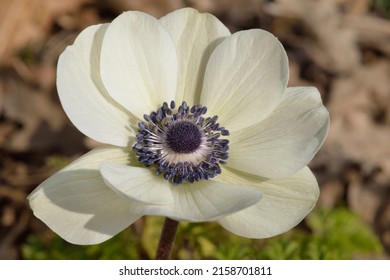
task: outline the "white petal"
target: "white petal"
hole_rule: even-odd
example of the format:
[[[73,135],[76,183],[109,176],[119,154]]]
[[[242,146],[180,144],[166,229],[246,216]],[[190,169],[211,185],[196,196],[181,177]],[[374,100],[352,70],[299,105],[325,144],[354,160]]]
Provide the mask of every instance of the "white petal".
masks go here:
[[[160,22],[151,16],[140,12],[131,11],[123,13],[112,22],[107,29],[102,46],[101,69],[103,82],[111,96],[119,103],[132,113],[140,118],[161,106],[164,101],[168,102],[175,99],[177,72],[177,56],[174,43],[171,37]]]
[[[72,122],[81,132],[97,141],[118,146],[126,146],[135,133],[129,125],[133,117],[127,113],[108,95],[106,90],[101,81],[100,74],[100,50],[103,38],[107,25],[95,25],[86,29],[78,36],[73,45],[68,47],[59,58],[57,72],[57,86],[60,100],[65,111]]]
[[[213,52],[207,65],[201,99],[201,104],[207,106],[212,114],[218,115],[220,124],[228,128],[231,132],[254,124],[269,114],[279,103],[288,81],[288,58],[280,42],[270,33],[263,30],[255,29],[236,33],[223,41]]]
[[[172,192],[174,200],[173,204],[163,205],[149,205],[145,211],[149,215],[166,216],[176,220],[181,220],[197,222],[214,220],[225,215],[233,213],[246,208],[258,202],[261,198],[261,192],[242,186],[211,181],[205,181],[203,182],[197,182],[193,184],[171,185]]]
[[[306,165],[315,155],[325,140],[328,131],[329,123],[329,113],[322,104],[321,97],[317,89],[312,87],[297,87],[287,89],[279,106],[274,110],[270,116],[254,125],[231,134],[230,139],[229,161],[228,162],[229,166],[242,171],[269,178],[280,178],[289,176],[295,173]]]
[[[193,8],[185,8],[173,12],[160,19],[161,22],[170,33],[176,45],[179,61],[179,66],[177,86],[176,102],[181,103],[183,100],[190,104],[194,105],[199,104],[201,91],[203,83],[204,73],[210,55],[223,38],[230,35],[229,30],[214,16],[210,14],[201,14]]]
[[[67,241],[77,244],[93,244],[100,243],[110,238],[127,227],[142,216],[142,205],[130,200],[125,199],[114,192],[105,184],[98,170],[99,166],[102,161],[107,160],[125,164],[128,160],[128,150],[111,147],[104,147],[93,150],[69,165],[45,181],[28,197],[30,205],[35,215],[45,223],[55,232]]]
[[[108,162],[104,162],[100,167],[100,171],[104,179],[108,186],[121,195],[128,198],[147,203],[156,204],[168,204],[174,202],[170,186],[168,181],[155,175],[149,168],[128,166]]]
[[[278,180],[265,180],[258,177],[245,175],[235,175],[224,170],[220,176],[225,176],[224,179],[234,182],[251,185],[258,189],[263,193],[263,197],[260,202],[250,207],[232,215],[221,218],[218,222],[226,229],[237,235],[249,238],[268,238],[286,232],[298,224],[313,208],[319,196],[319,189],[316,179],[308,168],[306,167],[289,178]]]

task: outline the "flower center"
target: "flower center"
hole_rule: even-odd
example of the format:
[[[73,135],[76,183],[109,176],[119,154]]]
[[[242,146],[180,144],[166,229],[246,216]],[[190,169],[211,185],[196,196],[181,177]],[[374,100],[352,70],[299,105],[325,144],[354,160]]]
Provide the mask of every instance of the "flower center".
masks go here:
[[[198,126],[190,121],[184,120],[183,121],[173,122],[168,129],[166,135],[166,140],[167,144],[174,152],[178,153],[187,154],[196,151],[199,147],[201,143],[202,138],[202,134]]]
[[[145,114],[144,118],[146,122],[139,122],[139,132],[137,135],[137,143],[132,147],[138,157],[139,162],[146,166],[156,168],[156,175],[163,174],[164,178],[177,185],[187,182],[192,183],[203,179],[207,180],[221,173],[221,169],[219,164],[225,164],[228,157],[229,141],[225,139],[220,139],[221,135],[225,136],[229,135],[229,131],[222,127],[217,122],[218,116],[204,118],[203,115],[207,113],[207,108],[201,105],[193,106],[190,109],[184,101],[174,113],[175,102],[171,101],[170,106],[165,102],[156,112],[153,112],[149,115]]]

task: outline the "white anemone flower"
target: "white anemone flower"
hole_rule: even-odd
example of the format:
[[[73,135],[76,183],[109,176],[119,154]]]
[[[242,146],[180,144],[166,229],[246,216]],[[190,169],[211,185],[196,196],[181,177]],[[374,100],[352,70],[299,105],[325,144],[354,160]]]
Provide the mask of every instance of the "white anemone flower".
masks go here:
[[[266,30],[254,29],[232,34],[217,18],[209,14],[201,14],[189,7],[168,14],[159,20],[145,13],[133,11],[123,13],[109,24],[94,25],[84,30],[59,58],[57,84],[61,104],[73,124],[88,137],[105,144],[92,150],[45,181],[28,198],[34,214],[65,240],[77,244],[96,244],[111,238],[143,216],[149,215],[169,217],[174,220],[196,222],[215,221],[234,234],[250,238],[266,238],[283,233],[295,226],[312,210],[319,196],[319,188],[315,178],[307,166],[322,144],[328,131],[329,115],[316,88],[310,87],[288,87],[288,58],[280,42]]]

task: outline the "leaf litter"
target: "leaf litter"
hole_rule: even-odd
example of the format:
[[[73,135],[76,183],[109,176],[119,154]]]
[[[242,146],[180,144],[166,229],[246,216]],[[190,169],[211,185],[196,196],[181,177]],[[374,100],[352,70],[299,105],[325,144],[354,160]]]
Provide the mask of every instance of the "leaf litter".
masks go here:
[[[331,124],[328,138],[319,153],[310,164],[320,184],[321,192],[318,207],[332,208],[343,204],[360,215],[376,231],[388,255],[390,251],[390,30],[389,15],[372,6],[372,0],[258,0],[195,0],[191,1],[173,0],[166,1],[156,0],[117,0],[113,1],[81,0],[62,1],[48,0],[2,0],[0,4],[0,129],[0,259],[21,259],[20,245],[28,234],[45,232],[46,228],[42,223],[34,219],[26,201],[27,195],[41,182],[61,167],[58,161],[69,162],[98,144],[77,131],[66,117],[60,105],[55,88],[56,63],[59,55],[86,26],[111,20],[124,10],[132,9],[147,12],[157,17],[179,8],[190,6],[217,16],[234,32],[252,28],[263,28],[276,35],[286,48],[290,61],[290,86],[313,85],[319,88],[331,116]]]

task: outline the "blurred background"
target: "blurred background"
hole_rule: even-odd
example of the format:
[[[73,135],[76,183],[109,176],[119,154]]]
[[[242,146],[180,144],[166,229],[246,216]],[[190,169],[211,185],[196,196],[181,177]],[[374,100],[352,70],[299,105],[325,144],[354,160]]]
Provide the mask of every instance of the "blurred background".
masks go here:
[[[214,14],[233,32],[254,28],[262,28],[275,34],[286,48],[290,62],[290,85],[313,85],[318,88],[331,115],[331,126],[327,141],[310,165],[320,184],[321,195],[315,210],[296,228],[280,236],[264,240],[253,240],[236,237],[214,223],[194,224],[181,223],[172,257],[182,259],[388,259],[390,252],[390,6],[390,0],[151,0],[0,0],[0,259],[153,259],[163,219],[154,217],[144,218],[111,240],[97,246],[76,246],[63,241],[32,215],[26,200],[27,195],[44,180],[65,165],[97,145],[74,128],[65,115],[58,101],[55,84],[57,59],[66,46],[72,43],[79,32],[89,25],[110,21],[123,11],[138,10],[146,12],[158,18],[173,10],[188,6]]]

